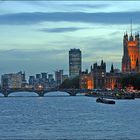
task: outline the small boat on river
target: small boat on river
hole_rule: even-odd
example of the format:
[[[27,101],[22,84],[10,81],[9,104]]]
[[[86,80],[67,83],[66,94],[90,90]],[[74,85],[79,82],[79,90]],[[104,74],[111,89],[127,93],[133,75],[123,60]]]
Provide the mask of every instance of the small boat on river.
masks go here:
[[[96,102],[99,103],[111,104],[115,104],[115,101],[114,100],[106,99],[100,97],[96,99]]]

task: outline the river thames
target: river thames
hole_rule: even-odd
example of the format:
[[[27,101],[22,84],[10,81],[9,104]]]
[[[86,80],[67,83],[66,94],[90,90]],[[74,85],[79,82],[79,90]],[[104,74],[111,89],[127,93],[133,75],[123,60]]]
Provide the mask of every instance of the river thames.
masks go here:
[[[0,96],[0,139],[52,139],[50,140],[59,139],[68,139],[72,140],[91,139],[140,139],[140,132],[139,134],[140,126],[140,99],[130,100],[116,100],[116,105],[110,105],[106,104],[96,103],[96,98],[83,96],[70,96],[66,93],[55,92],[46,94],[45,97],[39,97],[34,93],[14,93],[7,97],[2,97],[2,93]]]

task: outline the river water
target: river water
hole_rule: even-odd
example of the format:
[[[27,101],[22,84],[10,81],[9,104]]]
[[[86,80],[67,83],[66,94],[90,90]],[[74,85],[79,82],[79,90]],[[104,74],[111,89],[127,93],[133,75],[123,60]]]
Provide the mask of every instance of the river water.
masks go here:
[[[8,98],[0,96],[0,139],[53,139],[69,139],[71,140],[94,139],[140,139],[140,99],[132,100],[116,100],[116,105],[111,105],[96,103],[96,98],[92,97],[80,96],[70,96],[66,93],[55,92],[57,93],[49,93],[44,96],[46,97],[39,97],[34,93],[12,93]]]

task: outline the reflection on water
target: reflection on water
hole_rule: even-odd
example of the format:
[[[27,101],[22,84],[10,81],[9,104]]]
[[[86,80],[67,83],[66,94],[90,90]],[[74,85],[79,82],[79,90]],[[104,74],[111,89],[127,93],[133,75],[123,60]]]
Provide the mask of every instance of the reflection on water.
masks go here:
[[[85,139],[140,139],[140,132],[139,134],[140,127],[140,118],[139,120],[140,112],[140,99],[132,100],[116,100],[116,105],[97,104],[95,98],[82,96],[75,96],[73,97],[66,93],[57,92],[53,93],[49,93],[45,94],[45,97],[40,97],[35,93],[20,93],[12,93],[8,98],[2,97],[0,99],[0,138],[3,139],[24,139],[22,138],[33,139],[37,138],[40,139],[80,139],[78,140]]]

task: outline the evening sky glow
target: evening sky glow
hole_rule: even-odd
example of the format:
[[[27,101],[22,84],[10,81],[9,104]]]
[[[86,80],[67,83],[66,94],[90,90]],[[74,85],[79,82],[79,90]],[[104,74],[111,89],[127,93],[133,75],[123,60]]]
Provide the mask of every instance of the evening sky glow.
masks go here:
[[[100,62],[102,59],[107,62],[107,69],[110,70],[110,64],[114,63],[115,67],[121,68],[122,50],[123,52],[122,40],[124,32],[130,32],[130,24],[131,18],[133,21],[133,33],[140,30],[140,2],[138,1],[78,1],[10,1],[0,1],[0,64],[0,73],[3,74],[4,73],[17,72],[21,70],[25,70],[29,74],[33,74],[43,72],[47,72],[52,73],[58,69],[64,69],[65,73],[68,73],[68,51],[72,48],[77,48],[81,49],[82,53],[82,69],[90,68],[90,65],[96,62]]]

